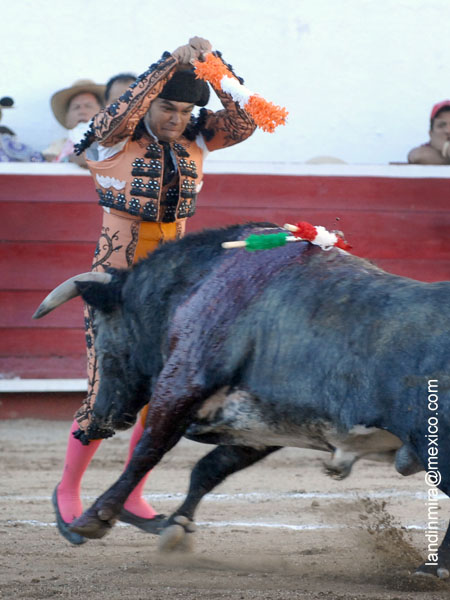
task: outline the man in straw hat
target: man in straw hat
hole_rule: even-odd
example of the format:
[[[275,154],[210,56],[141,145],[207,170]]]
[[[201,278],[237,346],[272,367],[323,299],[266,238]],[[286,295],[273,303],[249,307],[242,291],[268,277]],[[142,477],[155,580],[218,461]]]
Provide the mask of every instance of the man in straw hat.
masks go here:
[[[56,119],[67,130],[67,136],[52,143],[43,153],[47,161],[54,162],[74,162],[86,168],[84,157],[74,155],[74,144],[80,141],[88,128],[88,124],[94,115],[98,113],[104,104],[104,97],[105,85],[97,84],[87,78],[76,81],[69,87],[56,92],[51,98],[51,108]]]
[[[251,117],[226,92],[216,92],[223,106],[222,110],[215,112],[202,108],[197,118],[192,117],[194,106],[205,107],[209,98],[209,88],[207,83],[195,77],[191,62],[201,59],[212,50],[211,42],[199,37],[194,37],[171,53],[167,52],[143,74],[117,99],[95,116],[83,141],[76,148],[77,152],[85,151],[88,165],[95,182],[103,212],[103,227],[92,267],[93,271],[103,272],[110,267],[126,268],[145,256],[163,242],[183,236],[186,219],[194,215],[197,195],[202,185],[204,159],[209,152],[241,142],[252,134],[256,126]],[[82,514],[80,491],[82,477],[102,439],[115,433],[98,427],[92,413],[98,387],[98,369],[94,345],[93,308],[85,308],[85,317],[88,354],[88,392],[85,402],[77,413],[70,433],[62,479],[53,492],[53,501],[60,533],[74,545],[88,540],[68,529],[71,521]],[[158,515],[142,496],[146,476],[128,497],[119,519],[150,533],[159,533],[163,515]],[[146,415],[142,414],[132,433],[128,461],[143,431]],[[234,76],[228,64],[230,76]]]

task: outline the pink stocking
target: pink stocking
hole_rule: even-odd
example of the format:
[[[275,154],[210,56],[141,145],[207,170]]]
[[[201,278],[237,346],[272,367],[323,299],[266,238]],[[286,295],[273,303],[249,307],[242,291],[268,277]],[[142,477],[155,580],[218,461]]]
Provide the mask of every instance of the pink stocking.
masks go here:
[[[98,448],[102,440],[96,440],[92,441],[86,446],[82,444],[79,440],[73,437],[72,433],[80,427],[75,419],[72,425],[67,446],[65,461],[62,478],[58,486],[57,495],[58,505],[62,518],[66,523],[70,523],[82,514],[83,510],[80,494],[82,478],[91,460]]]
[[[128,497],[124,505],[124,508],[133,514],[145,518],[153,518],[157,513],[142,496],[144,487],[148,477],[149,473],[144,476]],[[139,418],[133,430],[132,436],[130,441],[129,450],[127,461],[125,466],[129,463],[135,447],[140,439],[144,430],[141,417]]]

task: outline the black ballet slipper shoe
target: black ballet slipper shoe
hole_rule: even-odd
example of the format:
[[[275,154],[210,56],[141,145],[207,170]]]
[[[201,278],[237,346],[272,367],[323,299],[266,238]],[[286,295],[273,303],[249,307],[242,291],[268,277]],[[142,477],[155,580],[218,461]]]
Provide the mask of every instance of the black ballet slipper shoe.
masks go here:
[[[119,514],[117,518],[121,521],[132,525],[148,533],[155,534],[159,534],[164,527],[164,522],[167,517],[163,514],[158,514],[151,518],[145,518],[135,515],[123,508]]]
[[[60,534],[73,545],[79,545],[84,543],[88,541],[86,538],[77,533],[70,531],[69,527],[71,523],[66,523],[62,518],[59,508],[57,498],[57,492],[58,486],[56,486],[53,492],[52,498],[52,502],[54,509],[56,517],[57,526]]]

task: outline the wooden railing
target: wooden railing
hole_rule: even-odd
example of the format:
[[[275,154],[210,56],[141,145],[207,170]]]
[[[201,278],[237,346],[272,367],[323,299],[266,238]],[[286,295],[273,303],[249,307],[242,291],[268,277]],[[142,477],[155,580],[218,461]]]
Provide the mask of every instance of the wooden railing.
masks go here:
[[[281,223],[301,220],[343,231],[355,254],[371,259],[388,271],[426,281],[450,279],[450,169],[445,167],[383,166],[253,164],[212,162],[207,169],[196,216],[188,222],[188,231],[251,220]],[[78,379],[85,377],[85,355],[81,301],[73,300],[42,320],[32,321],[31,315],[49,290],[71,275],[89,270],[102,219],[93,182],[88,173],[72,165],[0,164],[1,248],[0,273],[0,375],[5,390],[10,378]]]

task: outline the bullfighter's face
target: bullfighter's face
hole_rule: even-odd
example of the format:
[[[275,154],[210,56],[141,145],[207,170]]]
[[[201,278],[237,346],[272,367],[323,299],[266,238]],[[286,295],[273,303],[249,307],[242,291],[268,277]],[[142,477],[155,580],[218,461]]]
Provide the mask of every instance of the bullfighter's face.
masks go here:
[[[156,98],[152,103],[145,117],[145,121],[157,139],[166,142],[173,142],[180,138],[189,122],[194,106],[192,103],[173,101],[160,98]]]

